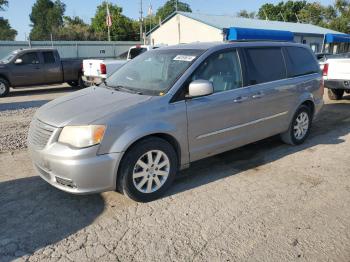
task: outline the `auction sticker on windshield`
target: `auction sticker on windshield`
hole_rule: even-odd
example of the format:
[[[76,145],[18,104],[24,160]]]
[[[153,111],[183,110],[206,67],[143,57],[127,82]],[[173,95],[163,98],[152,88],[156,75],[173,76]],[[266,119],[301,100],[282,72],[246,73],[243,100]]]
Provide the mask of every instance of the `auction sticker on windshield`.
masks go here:
[[[176,61],[180,61],[191,62],[197,57],[193,56],[179,55],[178,55],[172,60]]]

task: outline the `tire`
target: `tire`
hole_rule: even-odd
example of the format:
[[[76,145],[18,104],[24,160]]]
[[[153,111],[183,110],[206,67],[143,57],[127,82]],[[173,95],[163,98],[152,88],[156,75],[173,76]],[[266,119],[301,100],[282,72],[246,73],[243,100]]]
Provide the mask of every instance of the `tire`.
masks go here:
[[[10,86],[9,82],[5,79],[4,78],[0,78],[0,97],[4,97],[8,95],[10,91]]]
[[[78,85],[77,86],[82,89],[82,88],[86,88],[88,86],[82,78],[82,75],[79,75],[78,81]]]
[[[155,137],[151,137],[140,141],[129,149],[124,156],[121,163],[118,174],[117,185],[118,190],[132,199],[138,202],[148,202],[157,199],[163,195],[172,183],[178,170],[178,157],[173,147],[166,141],[160,138]],[[152,161],[149,161],[150,157],[150,151]]]
[[[342,89],[328,89],[328,96],[330,100],[341,100],[343,98],[344,92],[346,90]]]
[[[79,82],[77,81],[71,81],[66,83],[72,87],[78,87],[79,86]]]
[[[284,143],[292,145],[299,145],[303,143],[307,138],[309,136],[310,130],[312,123],[312,116],[310,108],[308,106],[302,105],[297,111],[293,117],[292,121],[289,128],[285,133],[281,134],[281,138]],[[307,120],[300,122],[303,124],[298,124],[298,122],[302,121],[306,116]],[[299,129],[300,133],[297,133]]]

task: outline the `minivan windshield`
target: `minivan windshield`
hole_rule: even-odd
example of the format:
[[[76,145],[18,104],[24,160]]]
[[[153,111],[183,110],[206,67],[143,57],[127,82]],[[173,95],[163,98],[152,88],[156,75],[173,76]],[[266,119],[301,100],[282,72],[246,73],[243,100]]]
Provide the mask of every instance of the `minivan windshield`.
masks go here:
[[[105,86],[123,90],[121,89],[137,92],[141,94],[154,95],[161,95],[167,92],[175,82],[201,54],[205,50],[179,49],[158,49],[144,53],[127,63],[105,80]]]

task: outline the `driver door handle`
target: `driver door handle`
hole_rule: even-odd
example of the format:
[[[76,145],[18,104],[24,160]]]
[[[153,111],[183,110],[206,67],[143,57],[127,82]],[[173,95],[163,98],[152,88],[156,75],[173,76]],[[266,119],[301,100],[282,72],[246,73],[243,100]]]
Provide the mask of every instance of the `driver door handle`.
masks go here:
[[[249,99],[248,97],[242,96],[244,97],[240,96],[238,97],[237,97],[232,101],[235,103],[240,103],[245,101]]]

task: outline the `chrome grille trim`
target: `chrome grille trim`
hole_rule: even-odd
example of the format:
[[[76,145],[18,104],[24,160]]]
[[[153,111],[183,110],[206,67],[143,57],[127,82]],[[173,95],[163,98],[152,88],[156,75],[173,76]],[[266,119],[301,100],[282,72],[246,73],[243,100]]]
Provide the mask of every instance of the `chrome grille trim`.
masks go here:
[[[39,150],[40,150],[44,149],[56,128],[41,121],[35,118],[31,121],[28,137],[28,141],[30,145]]]

